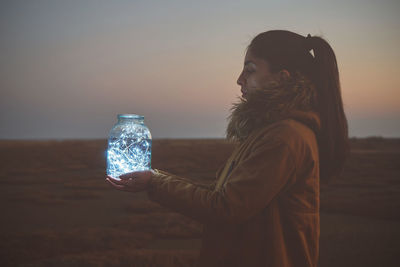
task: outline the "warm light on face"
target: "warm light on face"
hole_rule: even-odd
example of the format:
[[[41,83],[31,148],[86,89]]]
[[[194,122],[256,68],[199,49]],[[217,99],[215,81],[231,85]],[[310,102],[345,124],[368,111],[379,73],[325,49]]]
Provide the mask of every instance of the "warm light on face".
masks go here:
[[[270,72],[269,66],[267,62],[254,56],[249,49],[246,53],[244,65],[243,70],[237,80],[237,84],[241,86],[241,91],[244,97],[256,90],[262,88],[265,84],[277,78]]]

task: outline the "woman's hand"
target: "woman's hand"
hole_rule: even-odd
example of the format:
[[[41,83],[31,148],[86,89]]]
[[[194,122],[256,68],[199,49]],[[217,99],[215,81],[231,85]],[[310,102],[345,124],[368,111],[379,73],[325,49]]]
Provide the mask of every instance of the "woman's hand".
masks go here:
[[[151,178],[152,172],[151,170],[149,171],[138,171],[124,174],[119,177],[122,180],[115,179],[115,178],[108,175],[107,176],[106,181],[116,189],[131,192],[138,192],[143,191],[148,189],[150,180]]]

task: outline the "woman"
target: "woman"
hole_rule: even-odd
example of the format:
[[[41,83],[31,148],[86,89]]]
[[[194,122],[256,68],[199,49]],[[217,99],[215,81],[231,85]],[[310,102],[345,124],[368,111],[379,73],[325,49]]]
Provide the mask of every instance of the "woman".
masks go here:
[[[289,31],[275,30],[259,34],[251,42],[246,53],[243,70],[238,79],[243,96],[233,109],[227,129],[227,138],[240,143],[224,166],[217,171],[215,183],[206,185],[159,170],[131,173],[121,176],[121,182],[108,176],[107,181],[116,188],[134,192],[147,190],[150,199],[201,222],[204,226],[200,266],[317,266],[319,249],[319,181],[327,181],[341,172],[348,149],[347,123],[342,104],[338,71],[334,52],[324,39],[314,36],[305,37]]]

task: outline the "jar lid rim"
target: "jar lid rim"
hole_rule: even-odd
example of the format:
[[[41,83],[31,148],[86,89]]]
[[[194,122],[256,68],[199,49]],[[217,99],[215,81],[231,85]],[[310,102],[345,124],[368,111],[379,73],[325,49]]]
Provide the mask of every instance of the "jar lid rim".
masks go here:
[[[133,119],[144,119],[144,116],[139,115],[135,114],[118,114],[118,118]]]

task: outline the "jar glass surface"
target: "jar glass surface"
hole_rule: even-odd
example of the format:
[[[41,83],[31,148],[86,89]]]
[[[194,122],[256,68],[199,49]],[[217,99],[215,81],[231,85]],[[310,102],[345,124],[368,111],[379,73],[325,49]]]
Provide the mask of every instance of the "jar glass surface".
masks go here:
[[[111,128],[108,140],[107,159],[107,174],[117,179],[121,175],[129,172],[147,170],[151,169],[151,155],[152,139],[150,131],[144,123],[144,117],[136,114],[118,114],[118,122]]]

